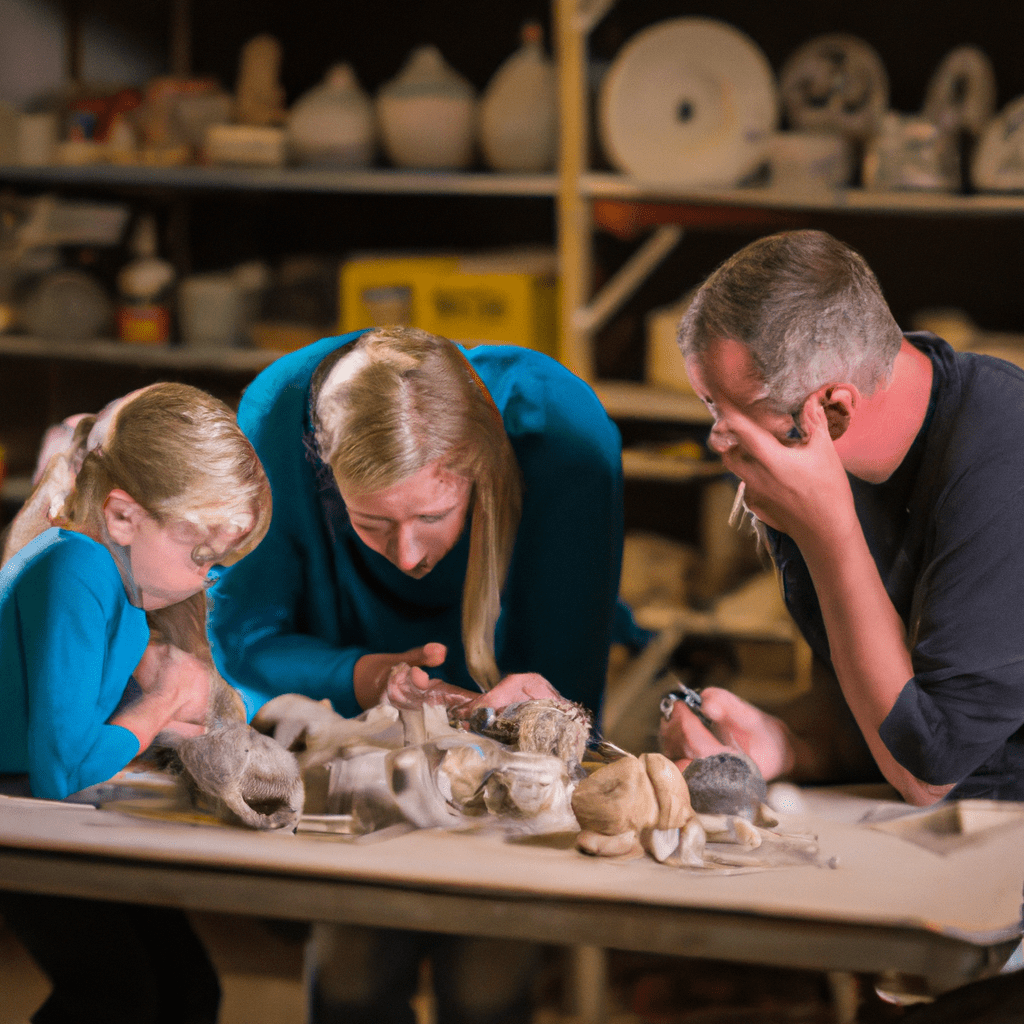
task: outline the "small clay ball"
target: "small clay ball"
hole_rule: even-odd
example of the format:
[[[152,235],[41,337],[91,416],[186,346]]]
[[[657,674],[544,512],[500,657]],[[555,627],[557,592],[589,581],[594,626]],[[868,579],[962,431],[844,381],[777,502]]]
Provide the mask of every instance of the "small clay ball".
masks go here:
[[[737,755],[723,752],[692,761],[683,772],[694,811],[703,814],[726,814],[739,816],[751,821],[757,818],[761,805],[766,800],[766,783],[754,763]]]

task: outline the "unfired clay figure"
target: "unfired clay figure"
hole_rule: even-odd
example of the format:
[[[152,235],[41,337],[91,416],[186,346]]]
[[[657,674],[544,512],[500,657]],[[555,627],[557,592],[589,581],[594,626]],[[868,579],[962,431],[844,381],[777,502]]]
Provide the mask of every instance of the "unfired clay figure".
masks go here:
[[[658,753],[646,753],[637,758],[629,755],[598,769],[575,788],[571,804],[581,830],[576,843],[583,852],[601,856],[638,857],[647,854],[662,863],[680,867],[699,868],[725,866],[751,867],[815,861],[818,845],[810,838],[784,835],[773,830],[778,821],[762,815],[763,827],[736,813],[699,813],[694,809],[684,776],[669,759]],[[698,768],[698,775],[712,776],[720,771],[712,765],[707,772]]]
[[[242,49],[236,92],[235,118],[242,125],[267,126],[283,124],[286,118],[285,93],[279,79],[282,56],[280,42],[273,36],[265,33],[256,36],[246,42]]]
[[[253,719],[254,727],[272,734],[278,744],[291,748],[302,767],[307,781],[307,812],[349,816],[350,831],[362,834],[404,822],[420,828],[483,825],[524,833],[576,830],[569,799],[573,784],[566,761],[553,754],[524,750],[449,724],[444,704],[425,704],[419,708],[397,709],[385,701],[351,720],[334,713],[328,704],[290,693],[270,700]]]

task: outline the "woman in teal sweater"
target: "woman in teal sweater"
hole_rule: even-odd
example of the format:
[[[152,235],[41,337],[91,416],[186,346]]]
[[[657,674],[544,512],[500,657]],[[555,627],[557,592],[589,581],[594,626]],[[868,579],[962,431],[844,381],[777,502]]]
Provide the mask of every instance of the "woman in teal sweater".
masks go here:
[[[521,347],[478,346],[464,351],[449,341],[409,328],[392,328],[329,338],[277,360],[250,385],[239,407],[238,422],[253,442],[270,478],[275,515],[258,550],[223,573],[210,616],[213,650],[219,669],[242,692],[252,714],[270,698],[288,691],[330,701],[337,712],[351,717],[378,703],[386,691],[393,703],[414,702],[427,690],[442,690],[447,703],[503,705],[554,692],[599,712],[614,626],[623,640],[643,642],[626,609],[617,605],[623,527],[620,437],[591,389],[552,358]],[[313,1024],[412,1024],[409,998],[417,985],[419,959],[431,956],[439,1024],[515,1024],[531,1020],[530,988],[539,950],[525,943],[319,926],[314,931],[310,1019]],[[486,986],[473,983],[486,963]]]
[[[401,661],[429,670],[430,677],[478,694],[504,681],[496,702],[538,686],[537,674],[563,696],[599,712],[613,628],[630,642],[643,643],[624,608],[617,606],[623,528],[620,436],[590,388],[553,359],[522,347],[480,346],[463,351],[450,342],[409,328],[332,337],[279,359],[250,384],[239,408],[238,420],[259,454],[271,481],[275,515],[258,551],[223,573],[211,614],[212,643],[219,669],[243,694],[251,714],[272,697],[288,691],[331,701],[336,711],[351,717],[380,700],[390,668]],[[395,503],[410,498],[413,517]]]

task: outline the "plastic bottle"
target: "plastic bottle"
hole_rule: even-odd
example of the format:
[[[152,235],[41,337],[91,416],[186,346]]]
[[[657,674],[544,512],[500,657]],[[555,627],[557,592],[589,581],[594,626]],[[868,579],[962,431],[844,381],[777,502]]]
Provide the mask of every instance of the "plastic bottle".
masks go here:
[[[133,258],[122,268],[117,277],[118,299],[117,319],[118,335],[122,341],[140,344],[165,344],[170,340],[171,326],[171,297],[176,275],[172,264],[158,256],[156,219],[149,214],[141,216],[130,241],[130,250]]]

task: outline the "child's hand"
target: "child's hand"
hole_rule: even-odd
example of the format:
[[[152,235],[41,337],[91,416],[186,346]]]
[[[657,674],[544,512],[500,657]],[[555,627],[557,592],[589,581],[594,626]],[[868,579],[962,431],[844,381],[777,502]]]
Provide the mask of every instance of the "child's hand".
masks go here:
[[[205,725],[212,679],[210,666],[198,658],[169,644],[150,642],[134,674],[135,678],[144,694],[151,699],[149,703],[167,706],[169,722],[190,723],[201,727]]]
[[[204,725],[194,724],[196,723],[172,720],[168,722],[160,729],[160,733],[172,733],[184,738],[190,738],[200,736],[206,734],[206,729]]]

